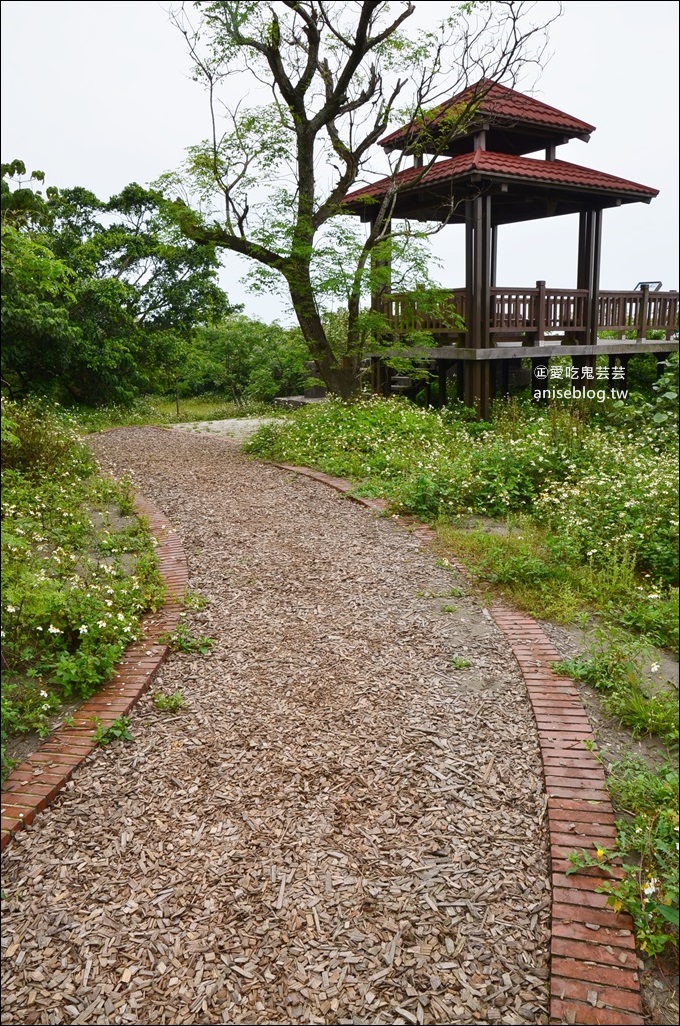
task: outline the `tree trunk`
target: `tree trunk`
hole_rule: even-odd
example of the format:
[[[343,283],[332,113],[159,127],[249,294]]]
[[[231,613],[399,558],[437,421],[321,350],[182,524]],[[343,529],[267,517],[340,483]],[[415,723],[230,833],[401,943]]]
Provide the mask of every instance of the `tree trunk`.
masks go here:
[[[343,399],[348,399],[357,394],[360,388],[360,380],[361,358],[356,356],[337,357],[329,342],[315,302],[308,267],[298,267],[295,274],[288,278],[288,282],[295,313],[304,338],[317,365],[319,375],[330,392]]]
[[[344,400],[348,400],[357,396],[360,389],[360,366],[353,361],[341,361],[340,366],[335,366],[328,369],[326,376],[322,376],[324,381],[331,392]]]

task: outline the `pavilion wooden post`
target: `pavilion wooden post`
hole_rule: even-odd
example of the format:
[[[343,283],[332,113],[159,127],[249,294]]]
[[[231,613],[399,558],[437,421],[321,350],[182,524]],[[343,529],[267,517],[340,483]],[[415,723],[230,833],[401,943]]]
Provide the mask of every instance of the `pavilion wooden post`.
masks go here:
[[[497,283],[497,267],[498,245],[498,226],[494,224],[491,228],[490,257],[490,268],[489,281],[490,287],[495,287]]]
[[[547,309],[546,298],[546,280],[540,280],[536,282],[537,293],[536,324],[537,331],[536,334],[536,341],[544,341],[545,335]]]
[[[438,388],[438,407],[441,408],[445,406],[447,402],[447,383],[448,361],[442,360],[437,360]]]
[[[602,209],[582,211],[580,215],[577,278],[577,288],[587,290],[588,294],[585,323],[587,328],[584,334],[579,333],[578,341],[593,345],[597,343],[600,265],[601,257]]]
[[[597,209],[592,214],[592,251],[591,274],[589,285],[590,301],[590,315],[588,337],[588,343],[592,345],[597,344],[598,332],[599,299],[599,289],[602,241],[602,209]]]
[[[588,290],[585,319],[586,331],[574,333],[574,340],[580,343],[587,343],[589,331],[588,329],[591,322],[591,300],[590,291],[592,280],[592,249],[593,225],[592,210],[581,211],[579,218],[579,230],[577,276],[577,289]]]
[[[642,340],[646,338],[649,309],[649,294],[650,292],[649,285],[645,283],[642,287],[640,302],[640,310],[637,328],[637,336],[638,340]]]
[[[490,284],[492,272],[492,257],[491,196],[485,195],[466,201],[465,215],[466,233],[466,280],[467,348],[482,349],[490,347]],[[492,392],[492,378],[490,361],[468,361],[465,376],[465,405],[475,408],[482,419],[488,419]]]

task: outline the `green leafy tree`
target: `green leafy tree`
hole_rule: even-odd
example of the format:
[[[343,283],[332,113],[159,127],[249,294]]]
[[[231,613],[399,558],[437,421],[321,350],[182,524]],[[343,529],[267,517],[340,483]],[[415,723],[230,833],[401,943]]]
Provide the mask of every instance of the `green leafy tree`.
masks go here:
[[[342,198],[363,175],[370,153],[392,119],[426,125],[427,106],[475,79],[511,79],[529,60],[541,58],[543,30],[526,21],[533,4],[520,2],[464,3],[435,32],[409,32],[403,27],[416,9],[411,2],[388,3],[375,0],[351,4],[311,0],[223,1],[182,5],[173,15],[187,42],[197,78],[207,85],[212,119],[212,138],[192,148],[182,173],[164,176],[162,186],[176,190],[174,215],[187,237],[247,256],[263,270],[265,283],[277,276],[285,285],[303,335],[327,385],[343,397],[357,390],[361,363],[368,343],[373,345],[385,323],[376,312],[361,307],[369,293],[390,288],[387,266],[400,252],[407,266],[415,247],[409,225],[398,230],[391,225],[397,182],[377,205],[367,232],[342,217]],[[346,314],[343,338],[330,338],[324,324],[324,309],[342,301]],[[453,114],[447,129],[450,136],[470,119],[468,107]],[[190,23],[189,9],[197,11],[197,25]],[[230,98],[245,92],[246,98],[230,105]]]
[[[310,353],[298,328],[284,328],[277,324],[265,324],[241,315],[228,318],[218,324],[199,328],[187,351],[184,368],[179,380],[181,391],[186,394],[217,391],[230,396],[236,403],[246,399],[269,401],[279,395],[301,393],[310,383],[309,369]]]
[[[1,274],[2,369],[3,385],[10,391],[28,389],[33,382],[49,380],[59,373],[69,349],[78,336],[69,318],[69,308],[74,296],[75,275],[64,262],[56,258],[52,250],[40,240],[40,228],[49,218],[46,202],[34,184],[44,182],[44,173],[35,170],[25,179],[26,169],[22,161],[16,160],[2,166],[1,193]]]
[[[185,357],[187,344],[198,324],[208,323],[225,315],[231,308],[216,280],[218,263],[213,246],[188,242],[165,213],[159,194],[133,183],[104,204],[83,188],[64,190],[51,203],[53,220],[49,237],[55,252],[80,272],[72,315],[88,343],[76,368],[82,380],[72,383],[83,395],[91,394],[93,375],[103,382],[123,370],[136,390],[172,384]]]
[[[3,379],[14,389],[57,387],[79,401],[91,402],[132,399],[133,395],[174,381],[195,327],[222,317],[232,309],[217,282],[218,263],[214,246],[189,242],[165,212],[160,194],[133,183],[104,203],[87,189],[47,190],[46,199],[24,183],[25,165],[17,161],[3,167],[3,271]],[[34,173],[28,185],[43,179],[42,173]]]

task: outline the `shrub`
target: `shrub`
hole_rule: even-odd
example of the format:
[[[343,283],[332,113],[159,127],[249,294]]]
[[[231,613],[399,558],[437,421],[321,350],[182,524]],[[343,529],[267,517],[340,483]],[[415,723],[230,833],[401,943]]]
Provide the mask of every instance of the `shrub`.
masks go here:
[[[118,518],[131,512],[132,502],[128,483],[117,484],[96,474],[93,459],[61,413],[35,404],[20,406],[4,402],[3,407],[17,441],[3,439],[2,506],[2,577],[3,743],[8,735],[33,730],[42,735],[49,730],[49,721],[61,701],[88,697],[107,679],[126,645],[139,635],[140,618],[145,609],[157,607],[163,596],[153,545],[146,523],[135,518],[121,522]]]

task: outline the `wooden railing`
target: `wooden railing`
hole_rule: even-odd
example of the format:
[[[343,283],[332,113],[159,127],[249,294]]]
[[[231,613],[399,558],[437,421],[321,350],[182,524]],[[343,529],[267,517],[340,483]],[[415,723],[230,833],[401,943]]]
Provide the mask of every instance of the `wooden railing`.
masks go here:
[[[550,289],[542,282],[537,282],[536,287],[525,289],[506,289],[495,287],[490,289],[489,330],[495,336],[527,334],[537,339],[543,339],[547,333],[578,333],[587,331],[589,300],[587,289]],[[662,331],[668,335],[678,332],[678,292],[652,292],[644,290],[627,292],[600,292],[598,298],[597,329],[625,333],[635,332],[636,338],[643,339],[649,330]],[[466,289],[455,289],[428,296],[427,301],[419,300],[409,293],[394,294],[384,298],[385,313],[395,332],[402,334],[418,331],[436,336],[465,335],[466,305]]]

